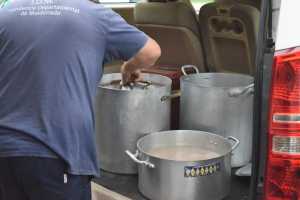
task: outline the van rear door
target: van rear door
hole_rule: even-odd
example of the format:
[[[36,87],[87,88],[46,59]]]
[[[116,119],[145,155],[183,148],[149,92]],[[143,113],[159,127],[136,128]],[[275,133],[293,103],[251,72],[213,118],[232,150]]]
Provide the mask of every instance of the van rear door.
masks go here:
[[[290,0],[278,1],[263,1],[263,11],[265,15],[265,19],[262,24],[259,44],[262,44],[257,55],[256,90],[255,99],[254,137],[253,172],[251,190],[251,199],[257,199],[257,193],[263,200],[296,200],[300,199],[300,98],[300,48],[300,30],[297,26],[295,20],[300,18],[300,13],[298,9],[300,5],[299,1]]]

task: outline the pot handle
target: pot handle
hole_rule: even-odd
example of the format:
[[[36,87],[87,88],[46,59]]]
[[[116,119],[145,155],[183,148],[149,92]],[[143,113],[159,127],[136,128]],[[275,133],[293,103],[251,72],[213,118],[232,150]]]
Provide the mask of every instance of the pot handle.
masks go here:
[[[233,151],[239,146],[240,142],[238,139],[232,136],[227,137],[228,140],[234,141],[234,144],[232,146],[232,151]]]
[[[231,97],[237,97],[244,94],[253,94],[254,92],[254,83],[253,83],[249,85],[244,87],[236,87],[229,90],[228,95]]]
[[[171,95],[166,95],[161,97],[161,101],[163,102],[169,100],[180,97],[181,95],[181,91],[180,90],[177,90],[173,91]]]
[[[199,70],[196,66],[192,65],[185,65],[181,67],[181,70],[184,75],[187,76],[188,74],[186,70],[187,69],[192,68],[190,69],[194,69],[197,74],[199,74]]]
[[[152,168],[156,168],[154,167],[156,166],[148,161],[142,161],[137,158],[139,153],[137,150],[135,154],[131,153],[129,150],[126,150],[125,153],[136,163],[141,165],[145,165],[147,167]]]

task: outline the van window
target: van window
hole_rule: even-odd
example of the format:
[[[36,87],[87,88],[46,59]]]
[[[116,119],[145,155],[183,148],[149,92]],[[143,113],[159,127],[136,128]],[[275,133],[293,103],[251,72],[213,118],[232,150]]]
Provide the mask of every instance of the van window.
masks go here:
[[[208,3],[211,3],[215,1],[216,0],[190,0],[193,5],[198,12],[202,6]]]
[[[192,3],[196,5],[198,4],[199,5],[203,5],[209,3],[214,2],[214,0],[191,0]]]
[[[0,8],[4,6],[7,2],[7,0],[0,0]]]

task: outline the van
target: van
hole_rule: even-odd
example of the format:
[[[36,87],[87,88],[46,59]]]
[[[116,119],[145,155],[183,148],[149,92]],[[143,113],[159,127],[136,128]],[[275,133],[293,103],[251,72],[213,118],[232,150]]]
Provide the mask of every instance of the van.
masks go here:
[[[179,67],[184,64],[202,65],[198,68],[204,72],[228,72],[248,74],[254,76],[255,80],[253,131],[252,163],[249,177],[240,177],[233,175],[232,180],[231,193],[225,200],[300,200],[300,195],[300,70],[300,29],[296,22],[300,17],[300,2],[296,0],[231,0],[229,5],[218,2],[223,5],[214,12],[212,8],[215,0],[192,0],[187,2],[183,10],[195,8],[195,16],[186,13],[176,18],[176,24],[170,19],[163,18],[161,13],[157,12],[147,13],[146,5],[126,0],[104,0],[103,4],[112,8],[121,15],[130,23],[155,36],[154,38],[162,45],[163,54],[159,64]],[[133,176],[121,176],[103,172],[101,178],[94,181],[131,199],[142,200],[146,199],[137,191],[137,178]],[[230,29],[237,34],[246,31],[246,36],[226,40],[227,36],[215,38],[209,34],[209,30],[205,26],[205,15],[218,16],[210,18],[211,24],[210,28],[217,32],[223,29]],[[221,18],[230,15],[228,11],[237,4],[242,6],[243,14],[236,14],[237,20],[229,23]],[[118,61],[105,67],[106,72],[112,72],[118,70]],[[172,42],[171,30],[176,30],[177,45]],[[191,21],[185,22],[187,18],[194,20],[199,24],[197,29]],[[182,45],[181,50],[175,50],[176,46]],[[157,6],[160,1],[155,0],[153,5]],[[138,9],[144,9],[143,13],[139,13]],[[179,39],[184,37],[187,39],[183,42]],[[170,13],[174,18],[176,13]],[[137,15],[143,15],[138,18],[136,23]],[[157,21],[156,25],[150,21]],[[231,47],[226,50],[226,45]],[[188,60],[183,60],[189,55]],[[170,12],[166,8],[165,12]],[[198,41],[200,45],[195,45]]]

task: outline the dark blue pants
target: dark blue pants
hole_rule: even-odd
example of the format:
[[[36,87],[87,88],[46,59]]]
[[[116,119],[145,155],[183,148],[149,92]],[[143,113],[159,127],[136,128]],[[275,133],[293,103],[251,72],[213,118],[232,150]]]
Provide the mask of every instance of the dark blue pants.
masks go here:
[[[66,168],[65,163],[58,159],[39,158],[31,157],[12,157],[10,158],[0,158],[0,200],[91,200],[91,192],[90,177],[86,176],[65,175]]]

